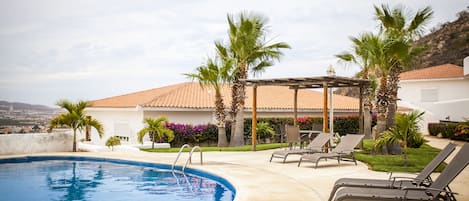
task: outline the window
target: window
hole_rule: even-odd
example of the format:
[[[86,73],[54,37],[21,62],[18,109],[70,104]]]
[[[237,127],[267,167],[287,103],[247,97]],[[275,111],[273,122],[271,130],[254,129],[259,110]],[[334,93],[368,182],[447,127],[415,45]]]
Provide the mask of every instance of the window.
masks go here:
[[[129,141],[129,137],[127,136],[115,136],[117,137],[122,141],[127,141],[128,142]]]
[[[421,89],[421,102],[434,102],[438,101],[438,96],[439,90],[437,89]]]
[[[120,139],[122,141],[129,141],[131,132],[130,128],[128,124],[129,123],[123,122],[117,122],[115,123],[114,124],[114,135]]]

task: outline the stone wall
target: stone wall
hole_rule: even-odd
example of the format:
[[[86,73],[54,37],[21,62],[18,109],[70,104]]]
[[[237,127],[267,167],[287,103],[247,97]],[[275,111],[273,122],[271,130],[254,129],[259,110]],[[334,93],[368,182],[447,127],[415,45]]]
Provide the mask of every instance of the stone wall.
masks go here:
[[[46,152],[71,152],[73,144],[73,135],[69,133],[38,133],[34,134],[10,134],[0,135],[0,155],[24,154]]]

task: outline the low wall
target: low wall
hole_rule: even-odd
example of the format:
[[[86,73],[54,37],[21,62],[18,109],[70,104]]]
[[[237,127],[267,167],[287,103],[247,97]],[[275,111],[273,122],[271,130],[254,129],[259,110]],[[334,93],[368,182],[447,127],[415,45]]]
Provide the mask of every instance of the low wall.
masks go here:
[[[10,134],[0,135],[0,155],[21,154],[35,153],[44,152],[71,152],[73,144],[73,135],[69,133],[36,133],[34,134]]]

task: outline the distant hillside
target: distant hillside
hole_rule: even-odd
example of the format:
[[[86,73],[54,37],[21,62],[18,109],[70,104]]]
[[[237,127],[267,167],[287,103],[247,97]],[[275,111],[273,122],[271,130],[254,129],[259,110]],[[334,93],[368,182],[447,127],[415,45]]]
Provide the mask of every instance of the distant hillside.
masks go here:
[[[15,110],[28,110],[45,111],[49,111],[54,110],[56,109],[47,106],[41,105],[36,105],[24,103],[16,102],[0,101],[0,110],[9,110],[11,106]]]
[[[432,32],[416,41],[417,44],[424,45],[428,48],[420,58],[417,64],[416,69],[434,66],[449,63],[454,64],[459,66],[463,66],[463,59],[467,56],[469,56],[469,11],[468,10],[458,13],[458,19],[452,22],[448,22],[433,28]]]

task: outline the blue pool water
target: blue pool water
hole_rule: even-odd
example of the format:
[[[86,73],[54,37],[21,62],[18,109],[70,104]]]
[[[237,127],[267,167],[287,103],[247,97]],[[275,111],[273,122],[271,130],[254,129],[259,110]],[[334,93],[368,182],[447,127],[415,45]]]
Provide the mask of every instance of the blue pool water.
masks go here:
[[[0,159],[0,201],[37,201],[56,200],[70,201],[74,200],[103,201],[109,200],[114,201],[157,201],[178,201],[195,200],[206,201],[210,200],[219,201],[232,201],[235,196],[235,189],[224,179],[204,172],[191,169],[187,169],[185,174],[171,172],[169,166],[165,165],[119,160],[82,157],[24,157],[9,159]]]

